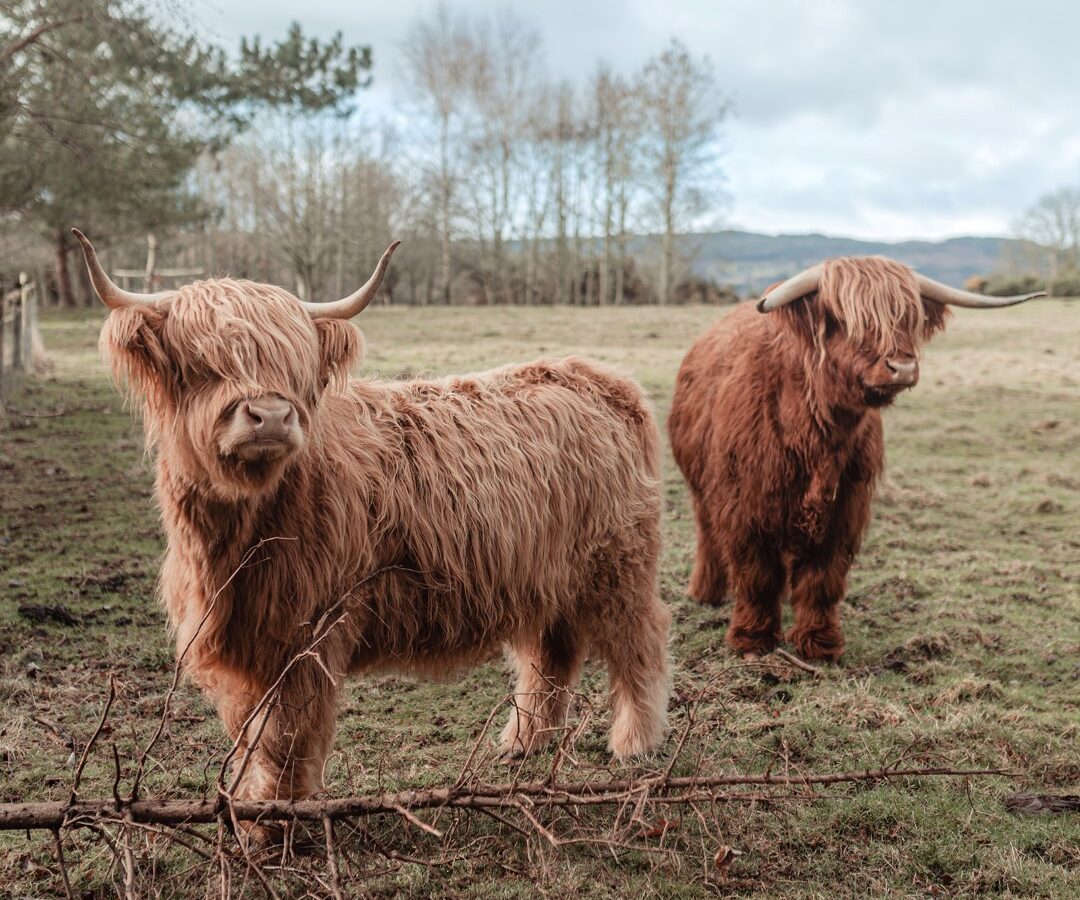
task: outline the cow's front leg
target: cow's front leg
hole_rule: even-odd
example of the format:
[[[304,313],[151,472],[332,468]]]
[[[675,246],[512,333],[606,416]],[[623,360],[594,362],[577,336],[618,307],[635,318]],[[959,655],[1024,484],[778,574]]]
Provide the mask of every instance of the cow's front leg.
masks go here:
[[[786,580],[786,573],[780,553],[775,548],[775,541],[768,538],[748,536],[734,542],[728,548],[730,577],[736,600],[726,641],[734,651],[748,657],[763,655],[774,650],[781,637],[781,596]]]
[[[798,562],[792,565],[791,584],[794,624],[786,636],[802,658],[836,661],[842,656],[845,644],[841,628],[839,604],[845,592],[848,561],[838,554],[828,561]]]
[[[265,685],[241,679],[225,680],[217,692],[218,708],[224,724],[236,746],[225,782],[235,800],[305,799],[321,788],[325,762],[332,747],[335,731],[338,687],[321,667],[308,658],[294,663],[275,689],[273,680]],[[282,829],[277,823],[241,824],[258,844],[280,840]]]

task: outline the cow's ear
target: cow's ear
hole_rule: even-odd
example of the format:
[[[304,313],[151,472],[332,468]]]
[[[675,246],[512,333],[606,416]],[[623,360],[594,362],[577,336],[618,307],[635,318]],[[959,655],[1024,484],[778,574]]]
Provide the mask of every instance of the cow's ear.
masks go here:
[[[314,321],[319,338],[321,373],[323,384],[342,383],[347,377],[352,366],[362,361],[364,348],[362,333],[346,320],[321,318]]]
[[[922,302],[924,310],[923,340],[929,340],[939,331],[943,329],[951,315],[951,311],[949,307],[943,304],[923,298]]]
[[[163,335],[166,313],[153,308],[133,307],[115,310],[109,314],[101,333],[99,344],[101,355],[110,366],[115,380],[154,406],[171,395],[174,382],[172,363],[166,350]]]

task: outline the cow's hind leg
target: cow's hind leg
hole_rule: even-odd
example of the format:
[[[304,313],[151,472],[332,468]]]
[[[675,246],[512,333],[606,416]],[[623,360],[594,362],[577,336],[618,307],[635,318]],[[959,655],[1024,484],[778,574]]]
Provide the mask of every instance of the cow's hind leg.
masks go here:
[[[692,498],[696,524],[697,542],[696,559],[689,586],[689,595],[698,602],[710,606],[720,606],[725,602],[727,594],[727,574],[724,559],[705,509],[695,493]]]
[[[656,595],[655,562],[645,565],[628,563],[623,567],[601,622],[597,626],[597,649],[608,665],[609,689],[613,718],[608,748],[618,758],[628,758],[655,750],[663,741],[667,730],[667,706],[670,687],[668,656],[668,635],[671,616],[669,610]]]
[[[512,647],[517,669],[517,684],[514,695],[514,707],[500,739],[500,745],[505,759],[516,759],[528,754],[554,738],[564,725],[573,689],[578,681],[587,648],[576,629],[565,621],[560,621],[543,632],[538,642],[529,642]]]

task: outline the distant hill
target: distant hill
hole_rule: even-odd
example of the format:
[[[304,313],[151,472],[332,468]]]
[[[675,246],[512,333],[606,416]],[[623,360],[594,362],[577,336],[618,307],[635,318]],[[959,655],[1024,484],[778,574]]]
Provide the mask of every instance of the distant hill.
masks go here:
[[[981,237],[961,237],[938,242],[912,241],[893,243],[864,241],[814,234],[774,236],[732,230],[689,235],[681,238],[686,256],[693,259],[694,273],[735,287],[741,294],[756,294],[773,282],[782,279],[826,258],[840,256],[884,255],[914,267],[927,276],[960,287],[970,275],[989,273],[1003,266],[1013,253],[1018,253],[1021,243],[1012,239]]]

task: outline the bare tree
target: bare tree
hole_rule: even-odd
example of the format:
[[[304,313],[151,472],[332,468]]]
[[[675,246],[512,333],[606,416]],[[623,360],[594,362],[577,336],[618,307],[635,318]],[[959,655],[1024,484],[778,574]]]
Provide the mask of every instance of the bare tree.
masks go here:
[[[504,302],[509,299],[507,247],[519,222],[523,204],[522,195],[528,180],[520,170],[524,145],[531,133],[532,112],[537,102],[541,74],[539,33],[507,10],[503,10],[492,19],[475,22],[473,29],[472,52],[467,84],[470,107],[469,133],[471,208],[489,298]]]
[[[273,281],[291,281],[301,299],[316,299],[322,294],[347,294],[390,240],[401,199],[399,180],[390,163],[386,145],[389,138],[362,124],[335,120],[264,119],[252,133],[217,156],[204,160],[195,184],[202,195],[221,204],[217,231],[207,230],[190,238],[207,268]]]
[[[695,60],[680,41],[673,39],[661,53],[647,62],[639,76],[639,89],[647,122],[642,147],[643,177],[651,195],[660,227],[660,258],[657,296],[662,304],[670,301],[674,284],[675,236],[687,230],[693,216],[705,209],[709,197],[719,197],[716,132],[729,111],[728,102],[717,95],[713,67],[707,57]]]
[[[1020,237],[1036,245],[1038,255],[1049,259],[1051,279],[1080,271],[1080,188],[1063,188],[1043,196],[1027,210],[1018,222],[1015,229]]]
[[[627,220],[635,171],[635,156],[641,137],[642,119],[636,114],[635,87],[605,65],[600,65],[589,85],[591,108],[591,133],[596,169],[594,200],[602,242],[598,273],[598,300],[600,304],[624,302],[627,228]]]
[[[453,16],[445,4],[439,3],[432,19],[418,18],[402,46],[404,73],[411,95],[429,119],[437,139],[437,158],[428,180],[432,189],[441,251],[439,294],[443,303],[450,303],[451,281],[451,244],[454,237],[453,218],[461,176],[460,145],[464,99],[463,95],[473,50],[471,37],[464,22]]]

